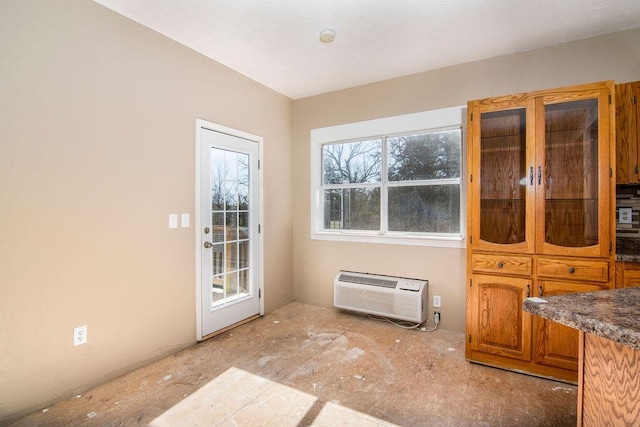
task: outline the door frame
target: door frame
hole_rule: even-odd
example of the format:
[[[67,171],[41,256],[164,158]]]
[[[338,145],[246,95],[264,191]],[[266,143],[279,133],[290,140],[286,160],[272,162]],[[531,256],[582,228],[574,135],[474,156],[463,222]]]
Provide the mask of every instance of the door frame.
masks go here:
[[[259,282],[258,290],[260,294],[260,316],[264,315],[264,246],[262,225],[263,221],[263,207],[264,193],[262,160],[263,156],[263,137],[201,119],[196,119],[195,128],[195,219],[194,223],[195,239],[195,276],[196,328],[196,340],[201,342],[203,338],[202,331],[202,276],[201,272],[202,266],[202,253],[201,249],[203,244],[202,233],[202,217],[201,210],[203,201],[201,195],[202,188],[201,147],[201,131],[204,129],[225,134],[254,142],[258,144],[259,159],[258,176],[259,205],[258,222],[259,226],[258,239],[258,248],[260,261],[257,273]]]

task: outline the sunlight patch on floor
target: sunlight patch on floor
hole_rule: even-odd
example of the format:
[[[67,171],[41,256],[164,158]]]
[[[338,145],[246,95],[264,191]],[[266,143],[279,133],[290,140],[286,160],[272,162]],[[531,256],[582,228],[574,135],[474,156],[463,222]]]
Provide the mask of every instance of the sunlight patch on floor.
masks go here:
[[[168,410],[148,424],[153,427],[160,427],[182,425],[256,426],[263,425],[298,426],[317,401],[317,397],[239,369],[232,367]],[[395,425],[365,414],[346,408],[335,402],[327,402],[310,424],[317,427],[340,426],[346,427],[355,426],[384,426],[391,427]]]

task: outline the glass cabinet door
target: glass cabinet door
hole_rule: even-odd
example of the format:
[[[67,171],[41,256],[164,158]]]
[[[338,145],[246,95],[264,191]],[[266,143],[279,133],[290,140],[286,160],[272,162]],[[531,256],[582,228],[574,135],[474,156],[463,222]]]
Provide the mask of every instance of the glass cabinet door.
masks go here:
[[[476,181],[471,184],[472,200],[471,236],[479,239],[470,243],[477,249],[494,250],[504,250],[527,253],[533,252],[533,235],[534,229],[533,198],[530,193],[533,189],[533,154],[529,140],[529,134],[534,128],[528,129],[528,106],[526,104],[512,105],[500,110],[480,108],[472,109],[478,123],[472,122],[472,137],[473,177]]]
[[[544,218],[544,227],[539,227],[537,238],[537,252],[561,255],[604,256],[608,253],[609,237],[608,228],[599,224],[608,224],[609,184],[609,165],[607,105],[608,99],[595,93],[586,98],[560,102],[554,98],[540,100],[537,109],[539,122],[545,125],[538,127],[537,165],[536,176],[538,183],[537,204],[538,218]]]

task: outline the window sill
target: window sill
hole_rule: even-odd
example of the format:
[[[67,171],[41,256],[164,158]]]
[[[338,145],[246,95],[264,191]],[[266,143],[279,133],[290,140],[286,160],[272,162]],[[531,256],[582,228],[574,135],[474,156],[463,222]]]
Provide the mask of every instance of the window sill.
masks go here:
[[[385,235],[362,232],[353,232],[345,231],[335,232],[322,231],[311,233],[311,240],[321,240],[350,242],[384,244],[408,245],[413,246],[439,247],[454,248],[466,248],[466,241],[463,236],[454,234],[445,236],[429,235],[431,236],[404,234],[394,234],[390,233]]]

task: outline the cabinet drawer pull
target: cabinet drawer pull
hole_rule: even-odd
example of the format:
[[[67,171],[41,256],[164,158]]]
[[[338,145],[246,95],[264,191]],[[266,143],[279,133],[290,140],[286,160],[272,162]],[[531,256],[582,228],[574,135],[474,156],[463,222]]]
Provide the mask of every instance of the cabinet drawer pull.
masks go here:
[[[572,274],[575,273],[575,268],[573,267],[569,267],[568,271]]]
[[[531,293],[530,292],[530,285],[527,285],[526,292],[526,297],[529,298]]]
[[[497,267],[499,268],[503,268],[504,264],[501,260],[500,262],[497,263]]]
[[[542,286],[539,286],[539,297],[542,297],[543,295],[543,290]]]

